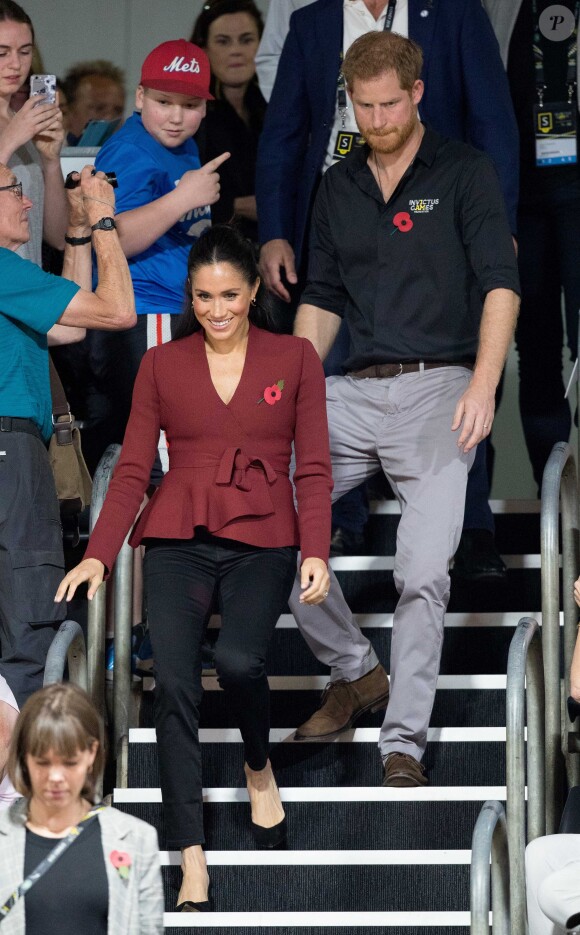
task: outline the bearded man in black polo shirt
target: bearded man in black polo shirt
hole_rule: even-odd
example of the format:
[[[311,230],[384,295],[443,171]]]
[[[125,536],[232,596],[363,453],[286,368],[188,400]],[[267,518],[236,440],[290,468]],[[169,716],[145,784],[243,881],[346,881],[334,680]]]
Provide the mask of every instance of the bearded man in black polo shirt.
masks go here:
[[[366,142],[323,176],[313,211],[308,281],[296,319],[295,334],[309,338],[324,359],[344,317],[350,329],[351,347],[346,376],[327,379],[327,401],[336,498],[382,469],[402,505],[393,578],[400,597],[394,616],[391,658],[391,692],[379,742],[386,786],[418,786],[427,782],[421,762],[437,683],[449,586],[448,567],[461,535],[467,476],[478,443],[490,433],[494,415],[494,396],[517,320],[519,286],[515,253],[496,172],[488,157],[464,143],[446,140],[420,123],[418,111],[423,91],[421,49],[412,41],[388,32],[370,32],[356,41],[345,56],[343,69],[357,124]],[[333,587],[324,605],[306,608],[299,604],[297,591],[291,606],[305,638],[320,660],[331,666],[331,683],[317,712],[297,732],[297,740],[329,739],[349,727],[363,710],[374,709],[382,670],[376,658],[360,659],[361,635],[340,593]]]

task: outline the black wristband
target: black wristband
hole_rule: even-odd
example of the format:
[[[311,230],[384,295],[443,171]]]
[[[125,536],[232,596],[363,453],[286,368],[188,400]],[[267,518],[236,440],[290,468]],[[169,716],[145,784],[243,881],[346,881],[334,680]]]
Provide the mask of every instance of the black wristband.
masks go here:
[[[91,235],[83,237],[71,237],[66,234],[64,238],[66,243],[70,245],[75,246],[85,245],[91,242],[92,238]]]

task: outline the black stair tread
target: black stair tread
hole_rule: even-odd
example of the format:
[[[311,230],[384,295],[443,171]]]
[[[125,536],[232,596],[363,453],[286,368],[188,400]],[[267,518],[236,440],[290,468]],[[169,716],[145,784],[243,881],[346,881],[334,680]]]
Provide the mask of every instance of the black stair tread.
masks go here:
[[[294,850],[470,850],[474,826],[483,805],[482,801],[395,801],[373,802],[286,802],[284,806],[288,819],[288,846]],[[204,807],[204,825],[207,850],[255,850],[250,828],[250,812],[248,802],[206,803]],[[163,812],[161,803],[114,803],[116,808],[149,822],[158,830],[161,849],[166,848]]]
[[[247,927],[243,925],[241,919],[239,926],[234,928],[224,927],[203,926],[203,935],[261,935],[374,935],[378,933],[382,935],[415,935],[419,932],[424,932],[424,935],[469,935],[469,927],[434,927],[430,926],[396,927],[349,927],[345,926],[335,927],[282,927],[274,924],[275,914],[272,914],[272,922],[268,925]],[[165,935],[192,935],[200,932],[200,927],[165,927]]]
[[[504,727],[506,722],[505,689],[441,689],[437,692],[430,727]],[[270,691],[271,724],[272,728],[288,728],[290,716],[295,726],[302,724],[317,709],[321,693],[315,690],[300,691]],[[200,716],[200,727],[205,728],[228,728],[233,724],[232,712],[225,694],[220,691],[206,691],[203,697]],[[143,698],[141,720],[141,727],[153,727],[153,692],[147,692]],[[380,727],[384,712],[369,713],[361,716],[356,723],[356,727]]]
[[[317,744],[292,742],[274,745],[271,750],[271,758],[279,787],[357,787],[380,786],[382,779],[381,758],[374,743],[347,743]],[[504,786],[506,781],[505,742],[442,742],[428,744],[424,760],[431,786]],[[203,743],[202,748],[203,770],[203,783],[205,788],[243,788],[243,750],[241,744],[223,743]],[[134,743],[129,746],[129,774],[131,788],[159,788],[159,782],[155,744]]]
[[[203,926],[203,935],[257,935],[302,935],[373,935],[378,932],[382,935],[414,935],[424,931],[425,935],[469,935],[469,927],[424,927],[420,926],[408,927],[339,927],[295,927],[291,928],[274,925],[275,915],[273,914],[272,922],[268,925],[247,927],[240,922],[239,926],[234,928],[224,927]],[[189,933],[199,933],[201,927],[165,927],[165,935],[189,935]]]
[[[210,868],[214,912],[238,912],[315,911],[319,912],[364,911],[467,911],[469,907],[469,865],[449,865],[405,866],[387,865],[363,866],[237,866],[234,874],[231,867],[214,866]],[[163,867],[166,910],[175,906],[182,874],[178,867]]]
[[[452,727],[505,726],[506,719],[505,702],[505,690],[497,689],[474,690],[464,689],[456,690],[440,689],[437,693],[433,712],[430,723],[430,727]],[[307,719],[318,707],[320,693],[311,690],[302,692],[286,691],[271,691],[271,727],[287,727],[289,711],[298,725]],[[224,692],[205,692],[201,716],[201,727],[228,726],[232,723],[232,715]],[[384,712],[368,713],[357,719],[356,727],[378,727],[382,723]]]
[[[451,594],[448,612],[466,612],[475,609],[479,612],[495,612],[518,611],[523,607],[541,609],[540,569],[509,569],[507,573],[507,581],[503,584],[465,582],[452,576]],[[354,613],[393,612],[398,599],[391,571],[336,571],[337,576],[348,604]]]
[[[510,642],[515,628],[509,627],[489,627],[483,628],[449,628],[445,631],[440,670],[441,675],[496,674],[505,675]],[[297,629],[275,629],[272,639],[268,659],[267,670],[269,675],[295,675],[328,674],[328,669],[316,660]],[[369,628],[365,633],[374,647],[381,662],[388,669],[390,664],[391,628]]]
[[[531,514],[495,514],[495,541],[501,554],[540,554],[540,513]],[[400,517],[396,515],[380,514],[370,514],[364,535],[365,543],[359,554],[368,555],[394,555],[396,542],[396,533]]]

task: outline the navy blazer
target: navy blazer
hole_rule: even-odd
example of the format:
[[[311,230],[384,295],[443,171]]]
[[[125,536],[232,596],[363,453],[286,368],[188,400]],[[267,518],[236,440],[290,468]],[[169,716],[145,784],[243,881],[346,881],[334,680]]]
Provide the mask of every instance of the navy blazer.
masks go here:
[[[323,166],[335,114],[337,85],[343,39],[343,0],[319,0],[293,13],[259,145],[256,186],[260,243],[283,237],[292,244],[299,264],[315,189]],[[425,93],[419,107],[421,119],[442,135],[468,142],[489,154],[496,166],[509,215],[511,230],[515,233],[518,194],[519,138],[507,79],[493,30],[480,0],[409,0],[409,36],[423,48]]]

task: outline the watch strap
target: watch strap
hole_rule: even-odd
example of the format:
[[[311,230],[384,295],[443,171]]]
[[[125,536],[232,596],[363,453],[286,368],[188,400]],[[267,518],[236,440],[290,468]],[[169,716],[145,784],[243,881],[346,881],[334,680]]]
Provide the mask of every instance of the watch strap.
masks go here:
[[[64,238],[66,243],[70,245],[75,246],[85,245],[91,242],[91,235],[83,237],[72,237],[65,234]]]

